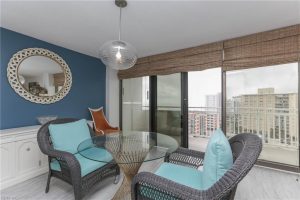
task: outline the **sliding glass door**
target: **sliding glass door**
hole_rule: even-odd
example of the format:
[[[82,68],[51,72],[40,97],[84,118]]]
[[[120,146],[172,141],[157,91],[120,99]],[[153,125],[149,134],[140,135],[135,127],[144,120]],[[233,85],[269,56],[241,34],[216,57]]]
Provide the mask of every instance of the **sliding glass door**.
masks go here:
[[[140,77],[136,78],[126,79],[122,81],[122,130],[143,131],[149,131],[149,77]]]
[[[286,64],[246,69],[241,69],[222,72],[221,68],[217,68],[200,71],[184,73],[176,73],[168,75],[161,75],[149,77],[142,77],[123,80],[122,109],[122,122],[124,130],[153,131],[174,137],[181,146],[188,147],[195,150],[204,151],[209,138],[215,129],[223,127],[227,138],[242,133],[248,133],[255,134],[262,138],[263,144],[263,149],[259,159],[263,163],[279,164],[283,166],[299,166],[299,106],[298,94],[299,86],[298,73],[299,63]]]
[[[181,104],[182,106],[181,83],[181,76],[180,72],[175,74],[157,76],[157,80],[156,87],[157,85],[156,104],[156,108],[155,112],[156,120],[156,132],[164,134],[171,136],[177,140],[179,144],[182,144],[182,109]]]

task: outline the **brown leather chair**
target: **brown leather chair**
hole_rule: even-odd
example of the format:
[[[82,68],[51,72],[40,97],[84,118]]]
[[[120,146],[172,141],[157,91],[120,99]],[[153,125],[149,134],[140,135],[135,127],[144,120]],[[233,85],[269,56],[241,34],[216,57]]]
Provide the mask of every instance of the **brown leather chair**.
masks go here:
[[[103,111],[103,107],[101,107],[97,109],[93,109],[89,108],[89,110],[91,114],[93,121],[93,126],[94,130],[97,135],[109,134],[111,133],[118,132],[120,128],[111,126],[107,120]]]

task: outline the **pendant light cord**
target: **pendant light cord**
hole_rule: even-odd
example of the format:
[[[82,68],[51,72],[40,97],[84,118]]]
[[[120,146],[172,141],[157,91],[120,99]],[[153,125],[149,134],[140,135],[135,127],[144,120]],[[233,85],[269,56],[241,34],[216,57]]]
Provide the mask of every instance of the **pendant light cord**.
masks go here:
[[[120,6],[119,20],[119,42],[121,39],[121,19],[122,13],[122,9]]]

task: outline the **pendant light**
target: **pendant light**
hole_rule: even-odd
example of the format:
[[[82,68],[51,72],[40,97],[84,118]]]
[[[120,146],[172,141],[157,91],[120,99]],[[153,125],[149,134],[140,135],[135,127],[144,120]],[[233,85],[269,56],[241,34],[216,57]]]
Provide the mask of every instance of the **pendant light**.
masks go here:
[[[130,44],[126,42],[121,40],[121,26],[122,12],[122,8],[126,7],[128,5],[127,4],[126,0],[115,0],[115,5],[120,8],[119,23],[119,36],[118,40],[109,41],[105,43],[100,47],[100,51],[99,56],[102,62],[107,66],[116,70],[122,70],[130,68],[134,66],[137,60],[137,53],[135,48]]]

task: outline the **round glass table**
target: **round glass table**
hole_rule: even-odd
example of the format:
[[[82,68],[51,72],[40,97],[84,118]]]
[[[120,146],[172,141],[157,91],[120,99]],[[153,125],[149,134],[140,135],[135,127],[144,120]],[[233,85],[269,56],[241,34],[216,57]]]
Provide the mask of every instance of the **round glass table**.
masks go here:
[[[82,142],[78,147],[78,153],[86,158],[94,161],[108,163],[112,161],[113,158],[125,175],[122,183],[115,195],[113,199],[123,199],[127,196],[130,200],[130,196],[131,188],[131,182],[133,178],[137,173],[142,163],[163,158],[174,151],[178,148],[178,144],[176,140],[169,136],[157,133],[149,132],[125,131],[119,131],[121,132],[93,137]]]

